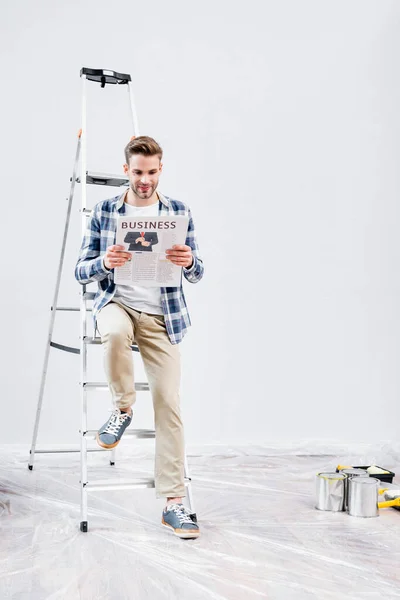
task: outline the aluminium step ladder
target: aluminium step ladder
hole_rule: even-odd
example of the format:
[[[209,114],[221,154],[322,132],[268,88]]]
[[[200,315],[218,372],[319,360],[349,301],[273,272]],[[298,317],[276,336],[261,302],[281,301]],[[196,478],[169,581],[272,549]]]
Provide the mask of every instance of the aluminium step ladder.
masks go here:
[[[101,344],[100,338],[87,335],[87,315],[90,310],[90,302],[95,298],[95,293],[87,291],[86,285],[81,286],[80,307],[68,307],[58,306],[58,298],[71,213],[76,183],[81,184],[81,203],[82,233],[84,233],[87,218],[92,212],[87,207],[87,185],[101,185],[121,188],[129,185],[128,177],[87,171],[86,156],[86,89],[87,81],[99,82],[103,89],[107,84],[127,86],[129,96],[134,135],[139,136],[138,124],[130,75],[107,70],[82,68],[80,74],[82,81],[82,127],[79,132],[71,182],[59,264],[51,311],[45,354],[28,468],[33,471],[35,454],[80,452],[80,486],[81,498],[80,529],[83,533],[88,531],[88,492],[103,490],[118,490],[136,488],[155,488],[154,478],[142,478],[130,480],[88,480],[87,452],[110,452],[109,450],[101,448],[88,448],[87,439],[95,437],[96,430],[88,430],[87,416],[87,395],[89,391],[108,389],[107,383],[87,381],[87,346]],[[80,388],[81,410],[80,446],[66,449],[37,449],[36,447],[50,352],[51,348],[80,355]],[[52,338],[57,311],[71,311],[80,312],[80,340],[79,349],[54,342]],[[184,460],[184,479],[189,507],[193,520],[197,521],[194,505],[186,453]],[[148,429],[127,429],[124,434],[124,438],[134,437],[140,439],[155,438],[155,431]],[[139,382],[135,384],[135,391],[150,391],[148,382]],[[110,466],[115,464],[115,447],[111,452]],[[134,343],[131,347],[133,352],[139,352],[138,346]],[[80,176],[78,173],[80,162]]]

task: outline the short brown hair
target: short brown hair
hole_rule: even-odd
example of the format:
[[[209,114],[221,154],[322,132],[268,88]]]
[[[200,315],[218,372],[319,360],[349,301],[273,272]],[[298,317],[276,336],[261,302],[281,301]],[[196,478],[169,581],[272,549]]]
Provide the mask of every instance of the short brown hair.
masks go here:
[[[137,154],[141,154],[145,156],[153,156],[158,155],[161,162],[163,154],[163,151],[159,144],[152,138],[148,136],[140,136],[132,138],[125,148],[125,159],[127,164],[129,164],[130,157]]]

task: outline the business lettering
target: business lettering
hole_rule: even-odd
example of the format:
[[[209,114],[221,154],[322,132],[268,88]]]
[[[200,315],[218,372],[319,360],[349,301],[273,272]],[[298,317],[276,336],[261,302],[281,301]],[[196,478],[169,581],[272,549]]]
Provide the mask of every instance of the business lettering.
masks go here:
[[[148,230],[155,229],[176,229],[176,221],[167,221],[163,222],[159,221],[122,221],[121,226],[122,229],[145,230],[150,229]]]

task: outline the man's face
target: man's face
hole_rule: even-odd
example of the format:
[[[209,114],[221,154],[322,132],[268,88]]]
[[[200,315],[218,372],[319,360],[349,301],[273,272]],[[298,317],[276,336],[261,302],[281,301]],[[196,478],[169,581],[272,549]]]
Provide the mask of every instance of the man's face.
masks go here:
[[[131,188],[135,195],[144,200],[150,198],[157,188],[160,174],[162,170],[162,164],[158,156],[146,156],[139,154],[135,154],[130,157],[129,165],[125,164],[124,169],[125,174],[128,176]]]

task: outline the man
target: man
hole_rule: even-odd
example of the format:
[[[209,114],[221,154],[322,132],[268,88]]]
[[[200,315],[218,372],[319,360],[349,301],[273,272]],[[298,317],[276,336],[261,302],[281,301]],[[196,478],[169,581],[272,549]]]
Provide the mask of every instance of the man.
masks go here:
[[[98,288],[93,307],[93,315],[104,349],[105,370],[110,390],[116,407],[109,419],[97,433],[97,442],[104,448],[115,448],[132,419],[132,407],[136,400],[135,393],[131,345],[135,340],[141,353],[153,399],[156,437],[155,475],[156,495],[167,499],[161,522],[178,536],[185,538],[199,536],[199,526],[191,520],[189,512],[181,501],[185,494],[184,477],[184,442],[179,399],[180,373],[180,358],[178,345],[191,324],[182,288],[152,288],[114,284],[114,269],[124,265],[132,256],[121,246],[115,245],[117,217],[123,214],[138,218],[160,215],[187,215],[189,220],[185,245],[178,245],[166,251],[168,260],[182,268],[185,279],[195,284],[203,277],[203,262],[200,258],[190,209],[183,203],[169,198],[157,191],[162,165],[162,149],[154,139],[146,136],[134,138],[126,145],[124,171],[129,179],[129,190],[116,197],[98,203],[93,209],[82,244],[75,272],[76,279],[82,284],[98,281]]]

